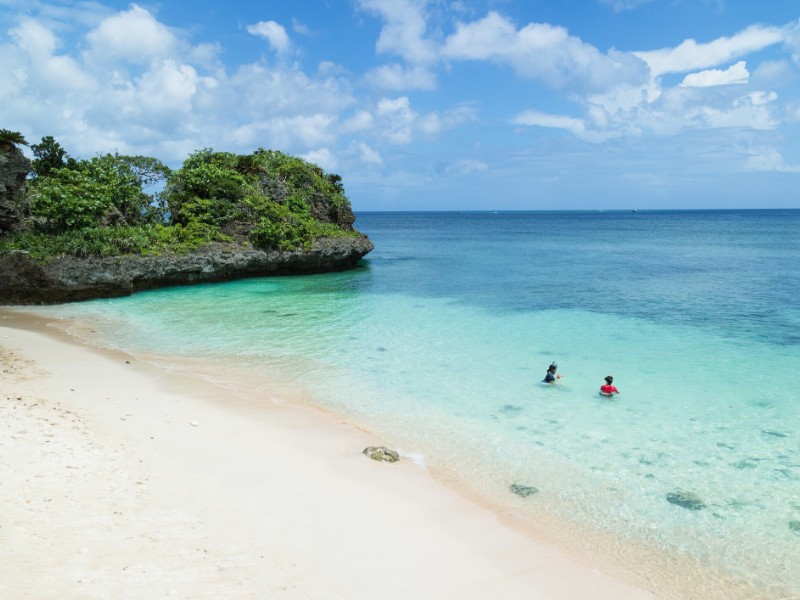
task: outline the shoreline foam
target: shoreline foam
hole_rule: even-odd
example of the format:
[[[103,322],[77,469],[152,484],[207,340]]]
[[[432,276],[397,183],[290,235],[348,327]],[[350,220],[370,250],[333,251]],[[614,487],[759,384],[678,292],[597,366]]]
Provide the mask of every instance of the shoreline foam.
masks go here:
[[[594,565],[511,529],[495,514],[448,489],[411,459],[394,465],[377,464],[361,456],[361,448],[381,441],[327,414],[288,401],[253,407],[234,399],[230,391],[187,376],[167,372],[120,352],[85,347],[57,332],[42,328],[43,321],[0,311],[0,354],[2,358],[3,468],[2,534],[7,539],[0,553],[0,595],[19,598],[150,597],[413,598],[653,598],[650,593],[599,572]]]

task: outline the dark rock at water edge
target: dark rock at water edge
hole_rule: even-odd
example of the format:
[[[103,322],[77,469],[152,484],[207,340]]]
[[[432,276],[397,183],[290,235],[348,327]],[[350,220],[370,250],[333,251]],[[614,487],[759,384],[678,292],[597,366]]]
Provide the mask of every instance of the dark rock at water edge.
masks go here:
[[[678,506],[691,510],[700,510],[705,508],[705,503],[697,495],[692,492],[688,492],[680,490],[675,490],[675,491],[668,493],[666,497],[667,501]]]
[[[513,483],[509,488],[511,492],[525,498],[529,496],[538,492],[538,488],[531,486],[525,484]]]
[[[233,244],[213,243],[187,255],[127,256],[104,258],[59,257],[45,265],[36,264],[24,251],[16,251],[0,258],[0,304],[50,304],[91,299],[126,296],[138,291],[169,286],[228,281],[250,277],[309,274],[340,271],[354,268],[360,259],[374,248],[367,236],[322,238],[312,243],[310,249],[289,251],[256,249],[247,244]]]
[[[363,454],[374,460],[384,462],[397,462],[400,458],[399,454],[397,451],[381,446],[377,447],[373,446],[369,446],[362,451]]]

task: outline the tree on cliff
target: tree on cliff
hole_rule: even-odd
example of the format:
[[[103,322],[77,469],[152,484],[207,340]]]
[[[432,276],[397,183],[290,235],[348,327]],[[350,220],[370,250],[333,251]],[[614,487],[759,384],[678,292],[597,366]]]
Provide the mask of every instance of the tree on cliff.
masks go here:
[[[0,150],[4,153],[9,153],[16,150],[18,153],[19,149],[16,146],[23,145],[27,146],[28,143],[20,132],[10,131],[12,130],[4,129],[0,129]]]
[[[75,169],[76,163],[75,159],[69,157],[65,149],[51,136],[44,136],[40,143],[31,145],[31,148],[35,157],[33,161],[34,176],[41,177],[48,176],[53,170],[66,167]]]

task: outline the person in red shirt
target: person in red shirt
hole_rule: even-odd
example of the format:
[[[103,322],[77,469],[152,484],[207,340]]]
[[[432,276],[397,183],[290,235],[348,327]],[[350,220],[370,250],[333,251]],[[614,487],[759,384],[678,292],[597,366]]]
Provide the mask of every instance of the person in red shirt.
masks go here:
[[[609,375],[605,377],[606,384],[601,386],[600,393],[604,395],[609,396],[620,393],[616,387],[612,385],[613,381],[613,377]]]

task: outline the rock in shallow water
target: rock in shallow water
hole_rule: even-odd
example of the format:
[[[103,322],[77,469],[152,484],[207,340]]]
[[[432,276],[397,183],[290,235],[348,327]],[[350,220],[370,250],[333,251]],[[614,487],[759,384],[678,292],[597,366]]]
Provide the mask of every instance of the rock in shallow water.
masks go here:
[[[688,492],[680,490],[675,490],[675,491],[668,493],[666,497],[667,501],[673,504],[680,506],[689,510],[699,510],[705,508],[705,503],[697,495],[692,492]]]
[[[511,492],[516,494],[524,498],[538,492],[538,488],[524,484],[514,483],[509,488]]]
[[[796,534],[800,535],[800,520],[793,520],[788,523],[789,529],[796,533]]]
[[[762,430],[762,433],[764,436],[768,436],[780,438],[784,438],[788,437],[788,434],[783,432],[778,431]]]
[[[385,462],[395,462],[399,460],[399,453],[395,451],[382,446],[379,447],[371,446],[363,449],[363,454],[374,460]]]

